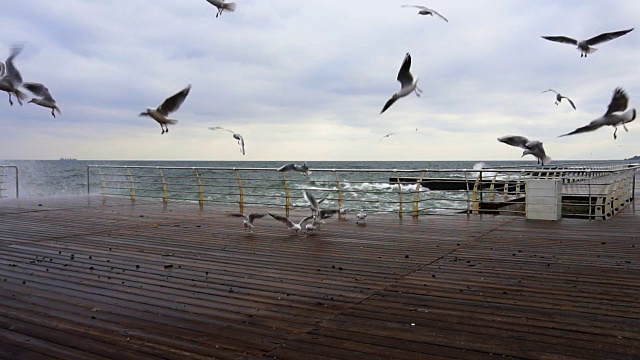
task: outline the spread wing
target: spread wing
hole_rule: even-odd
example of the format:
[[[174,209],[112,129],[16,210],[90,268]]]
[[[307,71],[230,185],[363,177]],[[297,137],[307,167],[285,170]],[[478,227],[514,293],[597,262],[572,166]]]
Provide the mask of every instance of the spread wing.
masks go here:
[[[303,194],[304,198],[309,204],[310,208],[313,210],[318,210],[318,203],[314,196],[311,194],[306,190],[305,190]]]
[[[231,130],[230,130],[217,126],[213,127],[208,127],[209,130],[213,130],[213,131],[217,130],[221,130],[229,132],[233,134],[234,132]]]
[[[550,41],[562,43],[569,44],[577,45],[577,40],[564,36],[542,36],[542,38],[543,38]]]
[[[253,213],[248,216],[248,219],[251,224],[255,219],[261,218],[267,215],[263,213]]]
[[[577,110],[575,105],[571,99],[565,96],[560,96],[563,98],[567,100],[574,109],[575,110]]]
[[[510,136],[504,136],[497,139],[499,141],[512,146],[519,147],[525,149],[527,149],[526,144],[530,142],[526,137],[509,135]]]
[[[11,81],[14,86],[19,86],[23,82],[21,75],[13,63],[14,58],[22,52],[23,46],[19,45],[14,45],[11,50],[10,56],[7,59],[5,64],[6,70],[5,68],[6,73],[5,78]]]
[[[546,90],[540,93],[553,92],[555,92],[553,93],[558,94],[558,92],[553,89],[550,89]]]
[[[245,154],[245,145],[243,137],[239,134],[235,133],[233,136],[235,139],[239,141],[239,144],[241,148],[240,150],[244,156]]]
[[[416,5],[403,5],[400,7],[413,7],[423,10],[428,10],[428,8],[424,6]]]
[[[401,84],[402,88],[409,86],[413,84],[413,77],[410,72],[411,62],[411,57],[409,53],[406,53],[404,60],[398,73],[397,79]]]
[[[591,46],[591,45],[595,45],[617,38],[626,34],[632,31],[634,29],[633,28],[629,29],[620,31],[605,33],[596,36],[587,40],[586,41],[587,44]]]
[[[340,211],[339,209],[323,209],[319,211],[318,217],[321,219],[326,219],[332,216]]]
[[[233,214],[229,214],[229,216],[236,217],[241,217],[248,221],[249,219],[248,217],[243,214],[237,213],[231,213]]]
[[[35,95],[40,97],[46,100],[53,101],[54,101],[47,87],[42,84],[33,82],[25,82],[23,85],[25,88]]]
[[[290,171],[295,169],[295,165],[294,163],[290,163],[285,165],[284,165],[277,169],[278,172],[283,172]]]
[[[615,112],[623,111],[627,109],[629,99],[627,94],[621,87],[617,87],[614,91],[612,98],[605,114],[605,117]]]
[[[394,97],[393,97],[387,101],[384,106],[380,113],[381,114],[383,113],[396,102],[398,98]]]
[[[169,113],[174,112],[179,109],[189,93],[192,85],[189,85],[177,93],[168,98],[158,107],[158,111],[167,117]]]
[[[594,131],[603,126],[603,124],[599,122],[593,121],[590,124],[579,128],[569,133],[561,135],[558,137],[562,137],[576,134]]]
[[[270,216],[279,221],[284,223],[288,228],[290,228],[294,226],[294,224],[289,218],[282,216],[270,213],[269,214]]]
[[[448,20],[442,15],[435,10],[433,9],[427,9],[430,11],[434,14],[436,15],[445,21],[448,22]]]

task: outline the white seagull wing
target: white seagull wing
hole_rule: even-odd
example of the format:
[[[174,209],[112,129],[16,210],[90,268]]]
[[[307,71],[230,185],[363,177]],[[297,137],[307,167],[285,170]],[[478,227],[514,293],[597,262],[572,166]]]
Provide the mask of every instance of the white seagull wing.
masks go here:
[[[166,99],[158,108],[159,112],[166,116],[170,113],[177,111],[184,101],[189,93],[191,89],[191,85],[188,85],[177,93]]]

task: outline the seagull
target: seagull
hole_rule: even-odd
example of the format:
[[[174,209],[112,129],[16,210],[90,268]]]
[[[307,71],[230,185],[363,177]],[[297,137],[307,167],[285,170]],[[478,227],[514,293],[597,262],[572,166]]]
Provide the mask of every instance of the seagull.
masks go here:
[[[328,192],[320,201],[317,201],[315,197],[310,193],[309,194],[308,190],[304,190],[303,195],[304,198],[307,202],[308,203],[313,215],[319,212],[320,211],[319,204],[323,202],[328,196]]]
[[[2,78],[0,78],[0,90],[8,92],[10,105],[13,105],[11,93],[15,95],[19,104],[22,105],[22,101],[27,98],[26,94],[20,91],[19,88],[23,81],[19,72],[13,63],[14,58],[21,53],[23,47],[19,45],[14,45],[11,50],[11,52],[5,63],[2,67]]]
[[[237,213],[235,214],[230,214],[230,216],[239,217],[243,217],[243,223],[244,229],[246,232],[248,228],[252,233],[254,228],[253,221],[256,219],[266,216],[266,214],[262,213],[252,213],[247,216],[242,214]]]
[[[532,141],[522,136],[508,135],[510,136],[506,136],[500,137],[497,140],[506,144],[524,149],[522,156],[523,157],[530,154],[536,156],[538,163],[542,163],[543,166],[549,163],[552,159],[546,155],[542,142],[535,140]]]
[[[387,138],[391,136],[397,134],[395,133],[389,133],[383,136],[379,139],[379,142],[383,140],[385,138]]]
[[[189,85],[177,93],[166,99],[164,101],[161,105],[154,109],[152,108],[147,108],[145,112],[141,112],[139,116],[149,116],[155,120],[160,124],[163,134],[168,131],[168,124],[174,125],[179,121],[167,118],[169,114],[178,110],[191,90],[191,85]]]
[[[279,221],[284,223],[292,232],[298,233],[298,231],[302,230],[302,224],[311,219],[313,219],[313,216],[308,216],[304,218],[298,223],[294,223],[290,218],[278,215],[275,215],[271,213],[269,213],[270,216]]]
[[[366,220],[367,214],[363,211],[365,210],[361,210],[356,216],[357,220],[356,219],[356,224],[357,224],[361,223],[359,222],[366,223],[365,218]]]
[[[550,92],[554,92],[556,95],[556,100],[555,104],[558,105],[561,101],[563,98],[567,100],[574,109],[575,110],[577,110],[576,107],[571,99],[567,97],[562,95],[553,89],[549,89],[544,91],[541,93]]]
[[[239,145],[240,145],[240,151],[244,156],[245,154],[245,146],[243,137],[240,134],[228,129],[223,128],[218,126],[214,127],[209,127],[210,130],[221,130],[229,132],[232,134],[233,138],[237,140]]]
[[[447,22],[449,21],[443,16],[439,13],[433,9],[428,8],[424,6],[416,5],[404,5],[401,7],[414,7],[419,9],[421,10],[417,13],[420,15],[430,15],[433,17],[434,14],[441,18],[443,20]]]
[[[592,121],[587,125],[579,128],[569,133],[561,135],[560,137],[581,133],[593,131],[603,126],[613,126],[615,130],[613,135],[614,139],[617,139],[617,126],[622,125],[625,131],[629,132],[625,125],[626,124],[636,119],[636,109],[634,108],[627,110],[629,98],[626,92],[618,86],[614,91],[612,98],[605,114],[598,118]]]
[[[418,78],[414,80],[412,74],[410,73],[411,61],[411,57],[409,53],[406,53],[404,60],[398,73],[397,79],[401,84],[401,89],[390,98],[386,103],[381,111],[381,115],[383,113],[399,99],[408,95],[412,92],[415,92],[416,96],[420,97],[422,90],[417,87]]]
[[[309,176],[311,172],[308,165],[307,165],[306,161],[301,165],[296,165],[298,164],[291,163],[284,165],[277,169],[278,172],[286,172],[291,171],[291,170],[300,172],[304,174],[305,176]]]
[[[580,41],[564,36],[541,36],[545,39],[551,41],[568,44],[577,45],[577,49],[581,50],[581,57],[588,57],[586,56],[598,50],[590,46],[599,44],[620,37],[630,32],[635,29],[633,28],[625,30],[600,34],[587,40],[580,40]]]
[[[47,87],[42,84],[33,82],[25,82],[22,86],[35,95],[41,98],[34,98],[29,101],[29,103],[34,103],[43,107],[49,108],[51,109],[51,113],[54,118],[56,117],[55,112],[61,113],[60,109],[57,107],[56,102],[51,95]]]
[[[232,12],[234,12],[236,8],[236,4],[234,3],[225,3],[224,0],[207,0],[211,5],[215,6],[218,10],[217,15],[216,13],[216,18],[221,15],[224,10]]]

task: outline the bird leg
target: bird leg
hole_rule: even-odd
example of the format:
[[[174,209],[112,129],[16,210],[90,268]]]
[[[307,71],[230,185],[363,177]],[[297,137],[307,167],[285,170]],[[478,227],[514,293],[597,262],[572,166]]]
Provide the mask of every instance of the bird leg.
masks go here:
[[[162,123],[160,123],[161,128],[162,130],[161,134],[164,134],[165,132],[165,130]]]
[[[617,139],[617,134],[616,136],[617,131],[617,127],[615,127],[614,134],[613,133],[614,140]]]
[[[52,107],[51,113],[54,118],[56,117],[55,113],[53,108]]]
[[[622,125],[626,133],[627,131],[628,133],[628,129],[627,129],[625,124],[623,123]]]
[[[422,89],[421,89],[416,86],[414,90],[415,94],[419,97],[420,97],[422,93]]]
[[[13,102],[12,99],[11,94],[12,93],[8,92],[9,100],[10,105],[13,106]]]

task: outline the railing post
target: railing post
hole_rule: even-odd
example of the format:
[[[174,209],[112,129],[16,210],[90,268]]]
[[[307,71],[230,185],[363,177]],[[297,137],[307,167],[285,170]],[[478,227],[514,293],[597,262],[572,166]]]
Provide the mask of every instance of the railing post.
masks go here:
[[[104,175],[100,167],[97,168],[100,176],[101,186],[101,192],[103,199],[103,201],[106,196],[106,183],[104,179]]]
[[[135,183],[132,175],[130,169],[128,169],[127,168],[130,182],[130,188],[131,186],[130,193],[130,197],[132,202],[136,201],[135,200],[136,194]]]
[[[204,206],[204,190],[202,180],[199,172],[197,168],[194,168],[195,173],[198,185],[198,201],[200,209],[202,210]]]
[[[285,194],[285,211],[286,217],[289,217],[291,203],[290,202],[290,195],[288,187],[288,184],[286,176],[286,172],[282,172],[283,178],[283,183]]]
[[[418,181],[416,185],[416,189],[414,195],[413,202],[412,217],[416,220],[419,216],[420,211],[419,207],[420,199],[420,190],[422,183],[423,180],[426,174],[426,171],[423,171],[421,176]]]
[[[340,180],[338,174],[335,170],[333,170],[336,180],[337,189],[338,201],[338,209],[342,209],[342,196]]]
[[[15,178],[16,180],[16,198],[19,198],[19,171],[17,166],[14,166],[14,167],[16,174]]]
[[[239,170],[235,168],[234,168],[237,178],[239,189],[239,205],[240,213],[244,215],[244,192],[241,178]]]
[[[465,179],[467,203],[467,216],[469,216],[471,212],[471,198],[469,186],[469,181],[466,170],[463,170],[464,175]]]
[[[399,205],[399,212],[398,210],[399,218],[402,219],[403,217],[403,204],[402,189],[402,185],[400,181],[399,174],[397,170],[393,170],[396,172],[396,177],[398,184]]]
[[[86,176],[87,184],[87,195],[90,195],[90,166],[87,166]]]
[[[163,204],[165,204],[165,206],[168,202],[168,190],[166,180],[164,175],[162,169],[159,169],[160,174],[162,182],[162,187],[163,197],[162,195]]]

